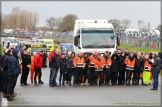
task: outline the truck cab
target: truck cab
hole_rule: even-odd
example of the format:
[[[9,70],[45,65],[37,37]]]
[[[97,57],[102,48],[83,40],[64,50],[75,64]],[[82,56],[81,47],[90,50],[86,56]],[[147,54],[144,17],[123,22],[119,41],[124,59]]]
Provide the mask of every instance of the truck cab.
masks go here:
[[[115,30],[112,24],[108,23],[108,20],[75,20],[74,33],[74,39],[73,37],[74,43],[74,50],[77,54],[79,51],[80,50],[84,50],[85,54],[86,53],[92,54],[95,50],[98,50],[101,54],[104,53],[106,52],[104,51],[109,51],[112,56],[113,53],[115,49],[116,51],[116,47],[120,45],[119,39],[115,34]]]

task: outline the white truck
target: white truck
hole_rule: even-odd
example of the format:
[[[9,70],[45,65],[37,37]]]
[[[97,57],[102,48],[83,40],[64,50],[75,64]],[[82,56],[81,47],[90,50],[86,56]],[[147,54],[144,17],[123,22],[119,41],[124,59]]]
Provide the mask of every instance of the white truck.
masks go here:
[[[112,56],[113,53],[115,49],[116,51],[116,47],[120,45],[120,41],[118,37],[115,34],[115,30],[112,24],[107,22],[109,21],[107,20],[75,20],[74,33],[74,39],[73,37],[74,43],[74,51],[77,55],[79,51],[79,50],[83,50],[86,53],[91,54],[96,50],[97,50],[102,54],[106,52],[104,51],[109,51]]]

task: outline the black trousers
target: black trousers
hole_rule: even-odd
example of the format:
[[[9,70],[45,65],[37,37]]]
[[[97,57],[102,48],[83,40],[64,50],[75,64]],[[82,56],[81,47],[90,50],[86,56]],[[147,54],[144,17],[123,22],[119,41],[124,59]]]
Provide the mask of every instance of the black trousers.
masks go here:
[[[129,82],[130,84],[131,78],[133,71],[129,70],[126,70],[126,82]]]
[[[83,68],[78,68],[80,67],[76,68],[76,70],[74,76],[74,84],[78,84],[78,86],[81,82],[83,70]]]
[[[15,78],[14,82],[11,92],[12,95],[14,92],[14,91],[17,81],[19,75],[15,76]]]
[[[93,67],[91,67],[89,71],[89,77],[88,81],[90,85],[91,84],[92,85],[96,83],[96,81],[95,68]]]
[[[111,72],[111,84],[116,84],[117,82],[117,77],[118,73],[116,72]]]
[[[139,84],[140,75],[141,69],[135,69],[133,73],[133,78],[132,83],[135,84]]]
[[[104,84],[104,72],[102,71],[95,71],[95,74],[98,80],[98,75],[100,75],[99,85],[102,84]]]
[[[9,98],[11,94],[12,88],[14,84],[15,80],[14,82],[15,78],[15,76],[8,76],[8,80],[7,91],[7,97]]]
[[[106,76],[105,84],[109,84],[110,80],[110,69],[108,68],[109,69],[105,68],[103,69],[104,75],[103,73],[104,77]]]
[[[7,94],[7,90],[8,82],[8,78],[6,74],[3,78],[3,93]]]
[[[8,82],[7,75],[7,71],[3,71],[2,76],[1,80],[2,78],[1,85],[1,91],[6,94],[7,92],[6,91]]]
[[[41,73],[41,68],[35,67],[34,70],[35,68],[34,81],[37,82],[36,78],[38,74],[38,78],[39,82],[41,81],[42,71]]]
[[[43,65],[41,66],[46,67],[47,59],[45,58],[43,58]]]
[[[125,70],[119,70],[119,73],[118,84],[123,85],[125,82]]]
[[[27,80],[29,73],[29,68],[27,67],[22,67],[21,82],[21,84],[27,84]]]
[[[70,81],[69,77],[69,73],[67,69],[65,72],[65,78],[66,82],[69,82]]]
[[[88,78],[88,68],[84,68],[86,69],[83,69],[83,73],[82,76],[84,76],[84,80],[83,83],[86,83],[86,81]],[[82,81],[81,80],[81,82],[82,82]]]

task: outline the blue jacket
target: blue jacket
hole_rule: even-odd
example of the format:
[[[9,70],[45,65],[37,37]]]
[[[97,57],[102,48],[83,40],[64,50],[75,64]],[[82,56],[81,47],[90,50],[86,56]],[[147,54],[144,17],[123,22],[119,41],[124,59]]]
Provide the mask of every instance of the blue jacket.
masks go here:
[[[9,60],[7,74],[7,76],[16,76],[20,74],[20,68],[19,63],[17,59],[18,50],[14,49],[12,51],[12,55]]]

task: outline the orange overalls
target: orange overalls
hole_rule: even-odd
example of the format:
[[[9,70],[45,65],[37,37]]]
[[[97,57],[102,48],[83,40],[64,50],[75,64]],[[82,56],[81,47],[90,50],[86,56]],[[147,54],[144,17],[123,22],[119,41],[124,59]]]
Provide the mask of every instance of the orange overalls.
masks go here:
[[[35,71],[34,68],[34,56],[32,56],[31,59],[30,72],[30,78],[31,82],[33,82],[34,72]]]

